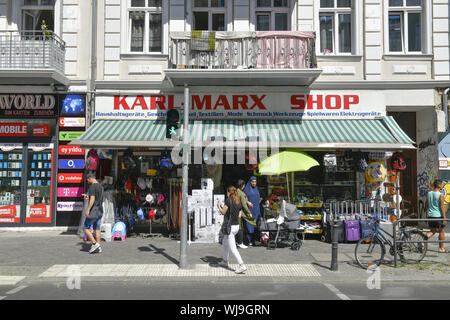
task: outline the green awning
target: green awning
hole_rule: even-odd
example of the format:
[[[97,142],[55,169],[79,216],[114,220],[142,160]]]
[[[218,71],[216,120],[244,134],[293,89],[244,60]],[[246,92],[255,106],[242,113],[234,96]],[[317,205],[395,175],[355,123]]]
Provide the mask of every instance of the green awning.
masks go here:
[[[377,119],[321,120],[209,120],[190,122],[190,128],[191,142],[197,146],[203,146],[212,144],[235,145],[239,142],[258,141],[270,147],[278,145],[283,148],[307,148],[330,149],[336,148],[371,149],[414,149],[414,143],[398,125],[392,117],[384,117]],[[180,142],[165,139],[165,121],[125,120],[99,120],[82,136],[70,144],[108,148],[133,146],[152,147],[170,147]]]

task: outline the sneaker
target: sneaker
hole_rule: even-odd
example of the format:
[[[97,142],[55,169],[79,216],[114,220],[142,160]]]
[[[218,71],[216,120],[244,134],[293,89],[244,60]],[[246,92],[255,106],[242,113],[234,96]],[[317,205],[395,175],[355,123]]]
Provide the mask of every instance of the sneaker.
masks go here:
[[[222,260],[222,261],[219,262],[218,265],[225,268],[229,268],[228,262],[226,262]]]
[[[235,272],[236,274],[240,274],[244,273],[247,269],[246,266],[240,266]]]
[[[92,254],[93,253],[98,249],[100,248],[100,244],[98,243],[94,244],[93,244],[90,249],[89,252],[90,253]]]
[[[248,246],[247,246],[242,243],[243,244],[238,244],[238,247],[244,249],[248,248]]]

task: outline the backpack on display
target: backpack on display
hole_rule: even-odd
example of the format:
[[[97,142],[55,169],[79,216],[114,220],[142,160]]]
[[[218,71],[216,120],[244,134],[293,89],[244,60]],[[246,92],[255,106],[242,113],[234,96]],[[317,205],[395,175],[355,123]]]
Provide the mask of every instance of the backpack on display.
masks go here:
[[[406,169],[406,162],[399,152],[395,152],[392,157],[391,160],[391,166],[392,170],[397,171],[402,171]]]
[[[368,169],[367,158],[364,153],[360,152],[356,154],[354,158],[355,164],[355,168],[357,171],[361,171],[363,172],[367,170]]]
[[[98,167],[99,163],[99,157],[96,150],[94,149],[93,149],[88,152],[86,160],[86,164],[85,168],[88,170],[96,171]]]
[[[125,241],[126,237],[126,225],[122,222],[117,222],[114,226],[112,230],[112,240],[120,239],[121,241]]]

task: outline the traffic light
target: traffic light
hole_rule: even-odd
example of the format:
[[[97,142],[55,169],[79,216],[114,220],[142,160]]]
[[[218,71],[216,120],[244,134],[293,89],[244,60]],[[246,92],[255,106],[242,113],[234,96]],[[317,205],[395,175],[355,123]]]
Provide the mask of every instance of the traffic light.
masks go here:
[[[176,131],[179,127],[179,114],[178,110],[172,109],[167,112],[166,121],[166,138],[170,139],[171,138],[175,136],[176,136]]]

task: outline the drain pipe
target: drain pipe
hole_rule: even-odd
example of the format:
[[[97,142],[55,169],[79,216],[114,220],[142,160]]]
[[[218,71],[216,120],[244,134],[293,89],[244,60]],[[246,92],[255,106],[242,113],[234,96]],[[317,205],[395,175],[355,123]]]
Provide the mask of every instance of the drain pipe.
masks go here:
[[[445,131],[447,132],[449,131],[448,116],[448,93],[450,89],[450,88],[448,88],[444,90],[443,97],[443,107],[445,114]]]
[[[89,121],[88,126],[92,125],[94,119],[95,111],[95,89],[96,73],[97,67],[96,54],[97,32],[97,0],[92,0],[92,37],[91,42],[92,40],[91,47],[91,70],[89,94],[90,98],[90,105],[89,103],[90,111],[90,117]]]

